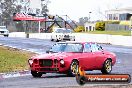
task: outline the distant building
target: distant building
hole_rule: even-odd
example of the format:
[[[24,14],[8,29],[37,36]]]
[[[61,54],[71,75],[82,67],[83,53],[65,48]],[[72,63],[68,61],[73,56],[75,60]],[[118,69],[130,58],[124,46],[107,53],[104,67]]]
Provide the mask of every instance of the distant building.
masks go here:
[[[130,20],[130,19],[132,15],[132,7],[128,7],[130,8],[124,8],[118,9],[108,10],[105,12],[107,16],[107,20],[113,20],[122,21],[126,21]]]
[[[88,31],[95,31],[95,24],[97,23],[93,22],[87,22],[84,24],[85,28],[85,32]]]

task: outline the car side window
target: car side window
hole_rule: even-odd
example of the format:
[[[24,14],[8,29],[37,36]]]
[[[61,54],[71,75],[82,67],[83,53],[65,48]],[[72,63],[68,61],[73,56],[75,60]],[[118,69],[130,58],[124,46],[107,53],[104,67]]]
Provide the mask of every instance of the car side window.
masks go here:
[[[85,44],[84,45],[84,51],[82,52],[91,52],[91,45],[87,43]]]
[[[93,52],[99,51],[97,44],[91,44],[92,53]]]

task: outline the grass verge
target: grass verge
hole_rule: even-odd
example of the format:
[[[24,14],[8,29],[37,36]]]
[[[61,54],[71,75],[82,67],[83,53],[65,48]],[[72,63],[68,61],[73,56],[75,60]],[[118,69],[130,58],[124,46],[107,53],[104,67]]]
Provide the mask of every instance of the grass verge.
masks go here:
[[[27,62],[29,58],[33,55],[35,55],[35,53],[33,53],[21,50],[8,47],[6,47],[0,46],[0,73],[5,72],[10,72],[14,71],[27,70],[29,69],[28,62]]]
[[[122,31],[91,31],[86,33],[95,34],[104,34],[117,35],[130,36],[131,36],[131,31],[126,31],[120,30]]]

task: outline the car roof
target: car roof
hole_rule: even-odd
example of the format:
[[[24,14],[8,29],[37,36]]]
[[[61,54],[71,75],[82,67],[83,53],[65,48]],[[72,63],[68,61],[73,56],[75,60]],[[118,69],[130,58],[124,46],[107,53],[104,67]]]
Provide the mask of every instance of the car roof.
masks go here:
[[[96,42],[92,42],[80,41],[67,41],[65,42],[58,42],[61,43],[79,43],[83,44],[87,43],[92,44],[96,44]]]
[[[5,26],[0,26],[1,27],[7,27]]]
[[[65,28],[53,28],[54,30],[59,29],[67,29]]]

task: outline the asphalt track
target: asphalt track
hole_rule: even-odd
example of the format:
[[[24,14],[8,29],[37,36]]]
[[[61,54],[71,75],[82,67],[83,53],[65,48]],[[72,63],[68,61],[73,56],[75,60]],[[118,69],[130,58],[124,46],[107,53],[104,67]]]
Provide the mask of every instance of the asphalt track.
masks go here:
[[[68,77],[64,74],[48,73],[43,75],[42,78],[34,78],[30,75],[28,75],[17,77],[13,77],[2,79],[0,79],[0,88],[44,88],[49,87],[53,88],[58,87],[75,87],[79,86],[76,82],[75,77]],[[40,54],[45,53],[45,51],[49,49],[55,42],[51,42],[50,40],[39,39],[35,39],[17,38],[10,38],[0,37],[0,43],[1,45],[10,46],[12,47],[21,49],[30,51],[35,52]],[[113,66],[113,70],[112,73],[115,74],[128,74],[132,75],[132,47],[117,46],[113,45],[109,45],[101,44],[104,49],[111,51],[115,53],[116,53],[117,57],[117,62],[115,66]],[[87,73],[102,73],[99,71],[87,71]],[[86,86],[96,86],[92,84],[87,84],[83,86],[85,87]],[[121,84],[124,85],[126,84]]]

